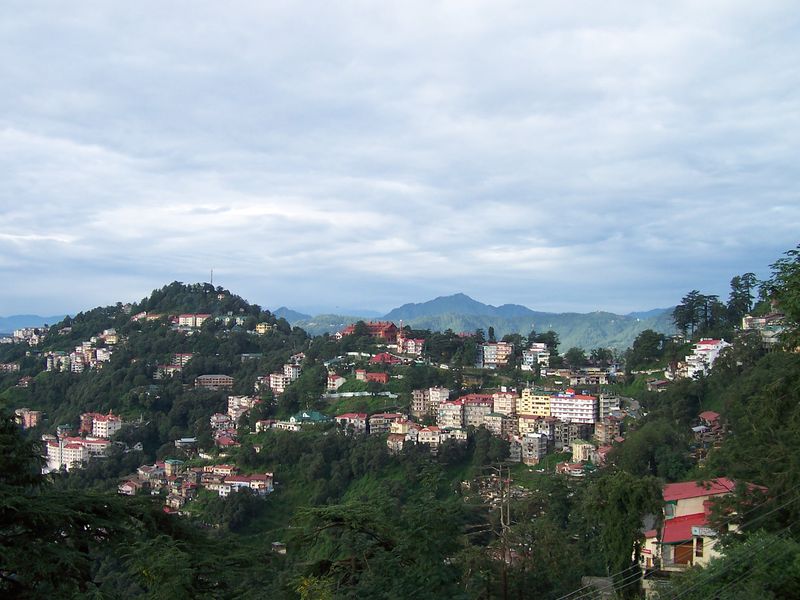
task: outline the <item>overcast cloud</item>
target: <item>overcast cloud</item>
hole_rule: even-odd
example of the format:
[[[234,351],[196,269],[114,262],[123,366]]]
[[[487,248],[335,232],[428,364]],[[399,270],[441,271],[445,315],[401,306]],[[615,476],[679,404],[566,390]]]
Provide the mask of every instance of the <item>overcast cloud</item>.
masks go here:
[[[766,276],[769,264],[800,241],[800,13],[795,2],[465,2],[332,2],[4,3],[0,11],[0,282],[0,314],[73,312],[97,305],[139,299],[170,281],[206,281],[213,266],[216,282],[263,306],[388,308],[461,290],[487,303],[516,302],[541,310],[638,310],[674,304],[692,287],[725,296],[730,277],[749,270]]]

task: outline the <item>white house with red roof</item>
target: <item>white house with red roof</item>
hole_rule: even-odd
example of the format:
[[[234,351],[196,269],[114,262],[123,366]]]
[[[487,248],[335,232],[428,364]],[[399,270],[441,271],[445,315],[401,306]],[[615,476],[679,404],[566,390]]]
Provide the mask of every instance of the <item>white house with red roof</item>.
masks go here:
[[[719,533],[710,526],[709,519],[713,500],[733,492],[735,487],[735,482],[727,478],[719,478],[704,482],[692,481],[668,484],[663,487],[663,523],[659,528],[646,531],[644,544],[639,559],[643,572],[651,574],[651,579],[657,580],[659,576],[664,577],[673,572],[681,572],[695,565],[705,566],[713,558],[721,555],[715,548]]]
[[[354,434],[366,433],[367,429],[367,413],[344,413],[334,417],[335,422],[346,431],[351,431],[351,426]]]
[[[573,423],[593,424],[597,421],[598,415],[598,402],[597,397],[589,395],[584,395],[576,393],[574,389],[570,388],[564,392],[555,395],[550,398],[550,415],[562,421]]]

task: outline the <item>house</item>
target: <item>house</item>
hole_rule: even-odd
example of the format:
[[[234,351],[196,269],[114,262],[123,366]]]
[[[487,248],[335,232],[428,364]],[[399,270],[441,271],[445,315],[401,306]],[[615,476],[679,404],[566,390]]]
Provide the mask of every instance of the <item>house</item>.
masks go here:
[[[207,319],[212,316],[209,314],[182,314],[177,317],[178,325],[182,327],[187,327],[196,328],[201,326]]]
[[[646,575],[651,575],[650,581],[665,577],[675,572],[681,572],[694,565],[706,566],[711,559],[720,556],[720,552],[715,548],[719,533],[710,527],[709,519],[711,506],[714,499],[732,493],[735,487],[735,482],[727,478],[719,478],[703,482],[689,481],[664,485],[662,489],[663,504],[663,523],[660,528],[645,531],[645,542],[639,558],[641,568]]]
[[[118,493],[122,495],[134,496],[143,486],[142,482],[135,480],[127,480],[118,486]]]
[[[586,473],[585,472],[583,463],[574,463],[564,462],[556,465],[556,472],[560,474],[566,475],[570,477],[584,477]]]
[[[366,373],[366,382],[375,382],[381,384],[388,384],[389,380],[389,374],[381,372]]]
[[[367,433],[367,413],[345,413],[340,415],[335,416],[334,421],[347,432],[353,431],[351,432],[355,434]]]
[[[537,367],[542,368],[546,368],[549,366],[550,352],[546,344],[542,343],[532,343],[528,349],[523,350],[522,356],[521,369],[527,371],[536,370]]]
[[[368,428],[370,434],[382,434],[389,431],[391,423],[406,418],[401,413],[377,413],[370,416],[368,420]]]
[[[374,355],[370,360],[370,364],[379,364],[394,365],[398,365],[403,363],[402,359],[386,352],[385,352]]]
[[[767,348],[773,347],[779,343],[780,339],[780,334],[785,330],[785,314],[778,312],[774,312],[758,317],[754,317],[750,315],[743,316],[742,325],[743,331],[757,331],[760,335],[763,346]]]
[[[425,341],[424,339],[418,339],[406,338],[402,336],[402,331],[399,331],[397,339],[397,348],[399,353],[420,356],[422,353]]]
[[[388,449],[391,454],[397,454],[401,452],[404,446],[406,439],[406,435],[402,433],[390,433],[387,438],[387,445]]]
[[[326,388],[328,392],[334,392],[346,382],[346,378],[342,377],[342,376],[335,373],[329,373],[327,379],[327,383]]]

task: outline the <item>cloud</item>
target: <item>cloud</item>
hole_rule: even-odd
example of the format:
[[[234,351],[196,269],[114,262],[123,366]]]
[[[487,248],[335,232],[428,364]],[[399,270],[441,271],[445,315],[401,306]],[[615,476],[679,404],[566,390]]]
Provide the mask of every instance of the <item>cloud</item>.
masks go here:
[[[696,286],[724,296],[729,277],[748,270],[765,275],[768,264],[796,243],[800,220],[795,159],[800,152],[796,19],[792,2],[645,5],[629,2],[536,6],[507,2],[307,5],[233,3],[139,4],[111,9],[102,2],[69,6],[13,4],[0,9],[0,51],[11,59],[0,65],[5,91],[0,100],[0,277],[17,285],[0,295],[0,312],[54,312],[137,298],[173,279],[199,281],[214,267],[217,281],[263,305],[308,305],[325,296],[332,304],[384,308],[460,290],[492,303],[517,302],[541,309],[626,310],[668,305]]]

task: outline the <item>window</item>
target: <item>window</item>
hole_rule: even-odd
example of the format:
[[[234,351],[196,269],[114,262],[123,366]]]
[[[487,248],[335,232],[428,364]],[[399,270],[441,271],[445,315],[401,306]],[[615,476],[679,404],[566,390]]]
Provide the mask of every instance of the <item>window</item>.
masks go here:
[[[703,552],[704,538],[700,537],[695,539],[695,557],[703,557]]]

